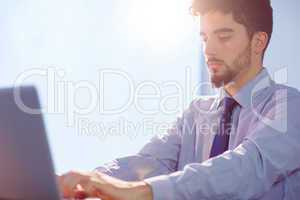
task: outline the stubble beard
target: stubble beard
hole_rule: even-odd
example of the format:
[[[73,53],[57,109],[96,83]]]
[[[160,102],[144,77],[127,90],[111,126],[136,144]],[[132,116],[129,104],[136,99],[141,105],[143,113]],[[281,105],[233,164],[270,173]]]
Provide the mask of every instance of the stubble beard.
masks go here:
[[[218,88],[223,87],[228,84],[234,81],[237,76],[238,76],[240,72],[246,68],[249,68],[251,64],[251,47],[250,42],[249,44],[234,60],[231,66],[225,63],[218,70],[210,72],[210,80],[213,86],[213,87]]]

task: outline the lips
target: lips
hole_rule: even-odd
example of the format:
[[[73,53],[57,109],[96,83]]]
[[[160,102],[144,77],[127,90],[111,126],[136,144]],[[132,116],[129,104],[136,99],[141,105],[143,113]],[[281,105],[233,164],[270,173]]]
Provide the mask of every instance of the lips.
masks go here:
[[[216,69],[220,68],[223,64],[224,63],[218,62],[209,62],[207,63],[209,68],[212,69]]]

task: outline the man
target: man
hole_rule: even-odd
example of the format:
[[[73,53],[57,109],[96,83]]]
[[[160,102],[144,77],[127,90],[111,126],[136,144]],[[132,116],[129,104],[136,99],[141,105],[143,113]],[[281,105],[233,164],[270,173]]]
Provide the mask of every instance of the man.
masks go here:
[[[205,98],[201,97],[193,101],[190,106],[182,115],[168,132],[161,137],[155,137],[136,155],[118,159],[104,167],[101,167],[90,173],[71,172],[59,177],[59,182],[65,197],[88,196],[114,200],[171,200],[228,199],[288,199],[295,199],[300,196],[300,160],[298,155],[300,151],[300,119],[296,117],[299,112],[300,98],[299,92],[295,89],[275,83],[271,79],[267,71],[263,66],[263,56],[271,38],[273,25],[272,8],[269,0],[194,0],[192,7],[192,13],[200,17],[201,30],[200,34],[203,40],[203,49],[210,74],[211,82],[216,88],[220,88],[220,93],[217,97]]]

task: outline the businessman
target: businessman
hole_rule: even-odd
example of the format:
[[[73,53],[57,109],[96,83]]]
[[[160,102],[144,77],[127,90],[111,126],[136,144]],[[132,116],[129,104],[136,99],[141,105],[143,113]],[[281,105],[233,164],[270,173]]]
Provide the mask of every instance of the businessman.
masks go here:
[[[169,200],[230,199],[295,200],[300,197],[300,119],[298,115],[300,111],[300,94],[296,89],[276,83],[272,80],[267,70],[263,65],[264,55],[271,38],[273,26],[273,10],[269,0],[194,0],[191,7],[192,14],[200,17],[200,33],[203,49],[209,72],[212,85],[220,90],[220,94],[208,98],[200,97],[192,101],[188,109],[175,121],[174,126],[162,136],[153,138],[135,155],[117,159],[91,172],[71,172],[61,175],[58,179],[64,197],[98,197],[104,200]]]

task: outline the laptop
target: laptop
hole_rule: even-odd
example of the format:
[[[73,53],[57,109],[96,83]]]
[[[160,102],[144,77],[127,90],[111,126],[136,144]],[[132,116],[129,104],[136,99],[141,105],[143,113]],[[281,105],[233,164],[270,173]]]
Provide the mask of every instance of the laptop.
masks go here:
[[[42,115],[40,111],[40,106],[36,89],[30,85],[25,87],[20,87],[0,89],[0,200],[58,200],[60,199],[49,147]]]

